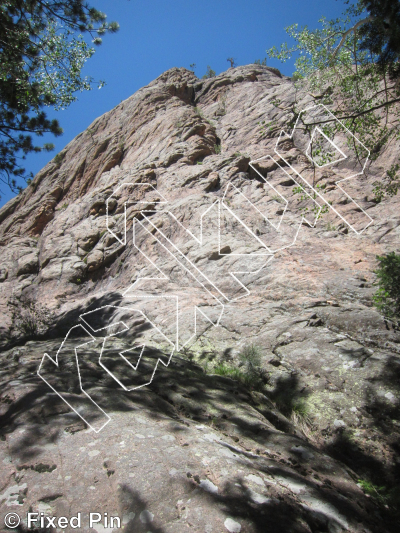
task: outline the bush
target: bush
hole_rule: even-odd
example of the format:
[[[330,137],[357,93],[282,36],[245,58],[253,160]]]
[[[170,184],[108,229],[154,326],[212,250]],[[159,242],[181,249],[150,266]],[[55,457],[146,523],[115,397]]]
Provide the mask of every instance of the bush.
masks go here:
[[[66,152],[64,151],[62,151],[55,155],[55,157],[53,158],[54,162],[58,165],[62,165],[61,164],[66,154]]]
[[[11,316],[12,324],[10,329],[13,336],[21,336],[31,338],[39,337],[45,334],[54,320],[53,314],[47,307],[40,304],[27,297],[19,299],[13,297],[7,304],[11,312]]]
[[[218,108],[215,113],[215,115],[220,116],[224,116],[226,113],[226,99],[227,99],[226,95],[223,95],[219,100],[218,104]]]
[[[259,348],[252,344],[248,346],[245,346],[239,354],[239,358],[240,364],[239,366],[244,367],[245,372],[251,374],[255,373],[259,374],[261,370],[261,354]]]
[[[400,256],[393,251],[385,256],[376,256],[379,263],[378,269],[374,271],[378,279],[376,283],[379,288],[373,297],[374,303],[378,310],[387,318],[393,322],[395,326],[399,326],[400,318]]]
[[[300,398],[298,398],[293,401],[291,406],[292,414],[294,413],[298,417],[303,418],[305,419],[309,417],[309,409],[307,404],[304,399]]]
[[[264,383],[268,381],[268,376],[262,367],[262,356],[259,347],[252,344],[251,345],[245,346],[239,354],[239,366],[244,376],[242,382],[250,388],[257,390],[264,390]]]
[[[228,377],[239,382],[245,386],[250,389],[257,390],[263,390],[264,384],[261,378],[261,375],[256,373],[249,373],[228,365],[224,363],[222,363],[213,367],[212,373],[219,375]]]
[[[204,115],[201,109],[197,107],[195,107],[194,110],[197,116],[201,117],[199,118],[204,118]]]
[[[260,391],[264,389],[264,383],[268,381],[268,376],[262,367],[262,357],[260,349],[252,343],[251,345],[245,346],[239,354],[239,368],[229,366],[224,363],[217,365],[213,370],[214,373],[221,375],[228,376],[240,382],[247,387],[251,389]]]
[[[213,373],[224,376],[232,377],[232,379],[238,379],[238,378],[241,373],[239,369],[230,366],[224,363],[219,363],[221,364],[216,365],[213,370]]]

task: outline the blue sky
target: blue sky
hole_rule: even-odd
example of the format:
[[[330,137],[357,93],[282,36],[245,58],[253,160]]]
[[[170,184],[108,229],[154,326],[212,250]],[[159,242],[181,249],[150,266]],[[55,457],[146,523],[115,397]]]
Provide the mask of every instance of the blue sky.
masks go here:
[[[99,116],[108,111],[169,68],[176,67],[189,67],[192,62],[196,64],[195,74],[200,77],[205,73],[208,65],[218,74],[229,68],[228,57],[234,57],[238,65],[253,63],[255,59],[264,59],[267,47],[278,46],[288,38],[283,28],[294,23],[316,29],[319,17],[337,18],[345,8],[344,0],[115,0],[89,0],[89,3],[107,14],[109,20],[116,20],[120,25],[119,33],[106,35],[101,46],[96,49],[96,53],[85,65],[83,74],[107,81],[105,87],[78,94],[78,101],[63,111],[55,112],[49,109],[47,115],[58,119],[65,132],[59,139],[50,136],[37,139],[39,144],[52,141],[55,145],[54,152],[29,155],[24,163],[26,170],[35,174],[79,133],[85,129]],[[283,64],[278,61],[268,60],[268,65],[279,68],[285,75],[291,75],[294,70],[293,62]],[[1,196],[0,207],[14,195],[1,183],[0,190]]]

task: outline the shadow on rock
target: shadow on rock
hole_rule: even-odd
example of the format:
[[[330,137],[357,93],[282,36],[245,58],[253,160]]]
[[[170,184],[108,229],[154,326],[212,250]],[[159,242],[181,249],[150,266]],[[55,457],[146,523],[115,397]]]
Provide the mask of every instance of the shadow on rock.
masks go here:
[[[148,509],[147,502],[140,495],[138,491],[133,490],[127,485],[124,484],[119,486],[119,499],[122,513],[126,518],[126,524],[123,525],[125,533],[164,533],[165,530],[157,524],[158,520],[154,518],[153,514]]]

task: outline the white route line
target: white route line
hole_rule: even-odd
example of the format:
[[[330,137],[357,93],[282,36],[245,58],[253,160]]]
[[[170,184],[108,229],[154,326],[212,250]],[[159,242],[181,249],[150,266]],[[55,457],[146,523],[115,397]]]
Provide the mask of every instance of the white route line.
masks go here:
[[[169,277],[165,275],[145,253],[140,248],[136,243],[136,233],[135,229],[137,224],[141,226],[143,230],[159,243],[159,244],[188,274],[194,278],[196,282],[200,284],[204,289],[216,303],[221,310],[216,323],[215,323],[196,305],[193,310],[200,312],[213,326],[218,326],[224,310],[224,304],[218,300],[215,295],[212,294],[202,281],[195,277],[192,271],[180,261],[176,257],[160,240],[147,229],[141,221],[135,219],[133,226],[133,243],[135,248],[161,273],[163,277],[159,278],[150,277],[138,278],[123,294],[125,297],[127,294],[132,296],[131,290],[141,281],[154,279],[159,280],[169,280]],[[202,275],[201,271],[189,260],[187,258],[149,219],[144,213],[143,216],[150,225],[158,231],[166,241],[170,244]],[[196,314],[194,315],[195,327],[195,334],[186,342],[180,348],[181,348],[190,342],[193,337],[196,336],[197,328]],[[178,307],[177,308],[177,325],[176,329],[179,333]],[[178,335],[177,333],[176,349],[179,350],[179,343]],[[145,296],[133,294],[137,297],[145,297]],[[211,285],[212,284],[207,278],[207,277],[203,275]],[[165,295],[160,295],[156,297],[162,297]],[[176,297],[179,302],[179,298],[177,295]]]
[[[125,391],[131,391],[142,387],[151,383],[159,363],[160,361],[164,366],[168,366],[170,362],[176,346],[162,332],[146,315],[143,311],[134,307],[126,306],[105,305],[88,312],[80,315],[80,319],[84,321],[87,326],[95,333],[99,333],[112,327],[122,324],[125,328],[115,333],[110,334],[104,337],[101,352],[99,358],[99,363],[118,383]],[[107,368],[102,361],[102,358],[106,342],[108,338],[118,335],[130,329],[123,321],[120,321],[101,328],[95,329],[85,320],[84,316],[92,314],[104,308],[110,309],[111,308],[120,310],[134,311],[140,313],[153,327],[163,338],[168,343],[173,347],[167,363],[164,363],[159,357],[156,363],[152,376],[149,382],[136,387],[128,388]],[[139,364],[140,358],[135,368],[129,361],[126,362],[136,371]],[[167,295],[166,298],[176,299],[175,295]],[[150,299],[153,296],[149,296]],[[122,356],[125,360],[127,359]],[[144,349],[143,347],[142,354]]]
[[[318,104],[309,107],[301,111],[294,126],[291,134],[289,134],[283,130],[281,132],[275,146],[274,152],[296,173],[298,177],[306,183],[320,199],[358,235],[362,234],[368,227],[372,224],[373,220],[351,196],[344,190],[340,184],[341,183],[363,174],[371,152],[366,148],[364,144],[355,137],[337,117],[322,104]],[[278,150],[278,147],[282,137],[285,136],[292,139],[301,116],[305,112],[319,107],[322,108],[341,125],[341,127],[368,153],[361,171],[350,176],[337,181],[335,184],[365,215],[370,221],[359,233],[334,207],[327,202],[318,190],[314,189],[299,173],[296,169],[292,167],[289,163]],[[341,153],[343,153],[333,142],[331,139],[327,138]],[[311,161],[318,166],[320,166],[313,160]],[[328,164],[334,164],[338,161],[336,161]]]
[[[67,334],[55,356],[55,360],[49,355],[45,353],[40,363],[37,373],[40,378],[75,412],[87,425],[97,433],[101,431],[111,420],[111,418],[85,391],[82,386],[82,382],[81,377],[77,352],[77,349],[92,343],[96,340],[82,325],[76,325],[69,330]],[[78,345],[74,348],[76,364],[78,372],[79,383],[81,391],[104,416],[107,420],[98,428],[94,426],[76,409],[49,383],[41,373],[43,364],[47,360],[51,361],[58,369],[59,367],[59,363],[58,356],[70,334],[76,327],[81,329],[93,340]]]
[[[248,164],[259,176],[262,180],[270,186],[276,191],[276,190],[256,169],[253,164],[264,159],[269,158],[277,164],[283,172],[299,186],[310,199],[313,202],[319,207],[317,214],[315,215],[315,219],[313,223],[309,222],[303,214],[296,233],[296,234],[292,243],[273,250],[271,250],[245,225],[229,207],[223,206],[232,213],[235,218],[245,226],[247,230],[251,232],[253,236],[265,246],[270,253],[274,254],[295,244],[299,232],[303,221],[307,222],[311,228],[315,226],[322,208],[311,196],[281,165],[271,156],[268,155],[252,161]],[[277,230],[279,230],[285,212],[288,206],[288,202],[285,198],[286,204],[283,215],[282,213],[278,226],[276,226],[264,215],[245,197],[243,193],[239,193],[246,198],[246,199],[269,223],[273,227]]]
[[[103,340],[98,364],[125,390],[129,391],[141,388],[151,383],[160,361],[165,367],[170,363],[173,353],[190,343],[197,335],[197,312],[214,326],[218,326],[226,306],[208,288],[205,283],[211,285],[222,297],[223,301],[233,302],[250,294],[249,289],[234,275],[248,273],[255,274],[261,271],[271,260],[276,252],[295,245],[303,221],[314,227],[323,207],[316,201],[316,195],[345,222],[355,233],[360,234],[374,221],[344,190],[339,184],[363,173],[370,154],[369,150],[321,103],[307,108],[301,111],[291,134],[281,131],[274,150],[277,155],[300,179],[315,194],[315,198],[270,155],[252,161],[248,164],[261,178],[269,186],[285,201],[286,205],[277,225],[265,215],[232,182],[228,183],[222,199],[218,199],[209,206],[200,217],[200,238],[198,238],[178,220],[170,210],[161,211],[173,219],[199,246],[203,246],[203,219],[216,206],[218,219],[218,246],[219,254],[246,257],[268,257],[267,261],[257,270],[231,271],[227,273],[244,289],[246,294],[237,298],[229,299],[219,288],[217,283],[210,280],[152,221],[146,214],[150,209],[139,210],[145,222],[154,230],[154,235],[139,219],[133,219],[133,245],[158,272],[160,276],[141,277],[125,290],[122,296],[130,296],[140,299],[175,299],[176,341],[172,342],[143,311],[132,306],[123,306],[105,305],[80,315],[80,319],[96,334],[100,333]],[[339,180],[334,184],[371,220],[360,233],[314,188],[289,163],[278,150],[279,144],[284,136],[292,139],[302,113],[321,107],[343,127],[365,150],[368,154],[361,171],[346,178]],[[97,329],[91,326],[85,317],[106,308],[136,312],[142,315],[171,347],[171,352],[166,363],[158,357],[149,382],[130,389],[119,380],[102,360],[107,340],[129,330],[129,326],[121,320]],[[54,359],[45,353],[42,359],[37,373],[56,394],[97,433],[103,429],[112,418],[83,390],[77,350],[98,340],[80,323],[69,330]],[[243,196],[250,206],[256,210],[275,230],[279,231],[289,203],[283,195],[256,170],[253,164],[268,157],[301,188],[306,196],[319,207],[312,224],[303,214],[292,242],[274,250],[267,246],[227,204],[226,196],[230,186],[239,195]],[[136,242],[136,232],[137,224],[161,246],[173,260],[193,278],[215,302],[220,311],[216,321],[207,316],[198,305],[194,305],[194,334],[182,346],[179,342],[179,296],[167,294],[145,295],[132,292],[142,281],[169,281],[170,279],[145,253]],[[74,347],[77,372],[81,391],[106,420],[100,427],[94,426],[57,391],[42,375],[42,368],[45,361],[49,360],[59,369],[59,355],[71,332],[78,327],[92,339]],[[266,253],[221,253],[221,206],[237,220],[266,251]],[[319,168],[342,161],[348,157],[320,128],[315,127],[305,155]],[[115,198],[116,193],[125,187],[146,187],[145,192],[151,189],[162,199],[150,200],[134,200],[138,204],[167,204],[167,199],[149,183],[123,183],[117,187],[106,201],[106,224],[108,232],[122,245],[127,245],[127,206],[129,200],[124,202],[123,225],[124,236],[121,240],[111,228],[109,220],[109,201]],[[320,133],[344,157],[320,166],[308,153],[313,139],[316,132]],[[147,344],[138,344],[117,353],[133,370],[137,371]],[[134,366],[123,354],[138,348],[142,348],[137,362]],[[104,335],[102,333],[118,326],[123,326],[118,331]]]
[[[323,168],[327,166],[332,164],[336,164],[348,158],[336,144],[330,139],[327,136],[319,127],[315,127],[312,134],[310,142],[305,153],[309,160],[319,168]],[[315,160],[309,155],[309,151],[312,149],[312,145],[314,138],[316,132],[319,132],[342,156],[342,158],[332,161],[328,162],[323,165],[319,165],[316,160]]]

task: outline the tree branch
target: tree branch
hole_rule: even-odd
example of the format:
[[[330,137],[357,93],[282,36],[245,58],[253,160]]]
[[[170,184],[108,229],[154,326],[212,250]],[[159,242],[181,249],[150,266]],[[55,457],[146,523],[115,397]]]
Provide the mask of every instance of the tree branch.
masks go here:
[[[336,117],[335,118],[309,124],[312,125],[322,124],[325,123],[332,122],[337,119],[342,120],[350,119],[354,119],[383,107],[389,106],[395,103],[400,102],[400,98],[396,98],[387,102],[383,102],[383,103],[376,106],[360,112],[351,115]]]
[[[357,28],[366,23],[371,21],[373,17],[369,16],[359,21],[353,26],[344,32],[340,41],[338,45],[335,49],[330,59],[331,63],[335,58],[340,48],[342,47],[345,40],[349,34],[353,31],[355,32]]]

